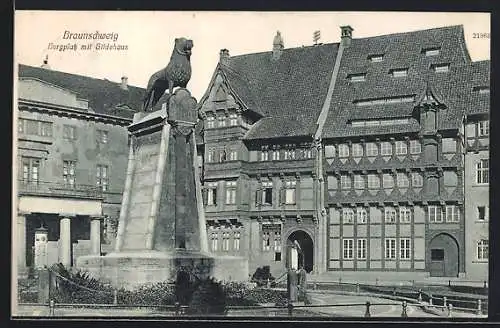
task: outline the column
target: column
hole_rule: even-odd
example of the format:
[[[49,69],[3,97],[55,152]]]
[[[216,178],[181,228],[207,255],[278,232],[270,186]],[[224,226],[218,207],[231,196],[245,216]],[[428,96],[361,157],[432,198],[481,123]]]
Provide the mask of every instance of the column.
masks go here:
[[[17,221],[17,238],[16,245],[17,259],[17,263],[18,273],[24,272],[26,268],[26,214],[18,214]]]
[[[71,267],[72,263],[71,252],[72,245],[71,238],[71,217],[60,217],[60,226],[59,249],[59,262],[63,264],[66,267]]]
[[[91,250],[91,254],[94,255],[100,255],[101,253],[101,220],[102,218],[100,216],[90,217],[91,222],[90,225],[90,232]]]

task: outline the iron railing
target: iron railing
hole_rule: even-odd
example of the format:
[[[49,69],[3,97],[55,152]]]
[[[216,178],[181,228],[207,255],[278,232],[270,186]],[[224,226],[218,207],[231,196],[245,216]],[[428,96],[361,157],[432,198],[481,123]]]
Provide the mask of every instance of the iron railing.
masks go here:
[[[81,198],[100,199],[104,198],[102,188],[94,185],[74,184],[68,184],[62,183],[41,181],[31,182],[27,182],[23,180],[18,180],[17,186],[19,195],[53,196],[62,197]]]

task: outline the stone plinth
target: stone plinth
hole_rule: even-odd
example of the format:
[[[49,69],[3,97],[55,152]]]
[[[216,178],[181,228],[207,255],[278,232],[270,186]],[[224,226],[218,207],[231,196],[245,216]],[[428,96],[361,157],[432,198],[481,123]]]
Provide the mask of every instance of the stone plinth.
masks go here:
[[[220,280],[246,280],[248,275],[248,264],[246,259],[237,257],[215,257],[209,253],[206,226],[197,161],[195,134],[195,125],[198,117],[196,101],[186,89],[178,89],[169,99],[168,108],[150,113],[137,113],[134,117],[134,123],[128,127],[131,137],[128,167],[120,214],[115,251],[105,256],[85,256],[77,259],[77,267],[113,284],[118,287],[130,288],[142,284],[176,279],[178,270],[191,269],[200,277],[210,276]]]

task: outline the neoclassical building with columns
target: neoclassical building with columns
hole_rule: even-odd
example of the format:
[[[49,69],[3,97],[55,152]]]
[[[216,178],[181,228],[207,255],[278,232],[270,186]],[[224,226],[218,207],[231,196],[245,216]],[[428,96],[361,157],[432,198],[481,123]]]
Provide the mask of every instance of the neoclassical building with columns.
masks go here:
[[[13,246],[17,260],[18,275],[24,276],[30,268],[48,266],[54,263],[61,263],[69,267],[73,265],[77,257],[81,255],[106,253],[112,247],[120,206],[125,176],[128,153],[128,134],[126,128],[132,121],[133,114],[140,108],[144,90],[127,84],[127,78],[123,77],[121,83],[97,79],[53,70],[45,63],[40,67],[18,65],[17,102],[17,117],[14,135],[16,154],[14,187],[17,193],[17,223]]]
[[[475,177],[487,170],[487,119],[489,111],[489,61],[472,62],[467,49],[462,25],[363,38],[353,38],[353,27],[343,26],[340,30],[340,42],[285,49],[283,37],[278,31],[269,51],[231,56],[228,49],[220,50],[220,58],[206,92],[200,101],[200,107],[206,117],[199,129],[199,164],[202,172],[209,244],[212,251],[218,254],[233,254],[248,256],[251,271],[265,265],[270,266],[273,276],[280,276],[291,262],[317,275],[317,279],[392,279],[461,278],[486,279],[487,247],[486,219],[488,179]],[[297,258],[291,245],[298,245],[304,250]],[[471,189],[465,180],[477,179]],[[467,275],[467,268],[474,268],[477,274]],[[468,126],[481,126],[480,133]],[[471,190],[480,191],[479,196],[472,196]]]

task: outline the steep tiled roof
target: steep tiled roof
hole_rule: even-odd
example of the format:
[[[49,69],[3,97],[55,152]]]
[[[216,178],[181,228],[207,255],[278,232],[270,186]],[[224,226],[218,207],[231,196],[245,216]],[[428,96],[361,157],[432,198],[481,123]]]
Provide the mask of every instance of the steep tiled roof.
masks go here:
[[[470,96],[467,102],[468,105],[466,109],[466,114],[489,113],[490,111],[490,93],[481,93],[475,88],[490,87],[490,60],[487,61],[481,61],[472,63],[472,65],[463,69],[462,75],[462,79],[464,82],[463,92]]]
[[[457,126],[457,122],[461,119],[461,107],[455,99],[457,95],[455,88],[459,84],[455,76],[460,67],[470,65],[470,58],[466,49],[462,25],[426,30],[357,39],[353,39],[350,46],[344,51],[330,109],[323,132],[323,138],[364,135],[369,134],[385,134],[397,132],[403,133],[418,130],[418,124],[413,119],[410,123],[393,126],[352,127],[349,122],[356,119],[394,118],[411,116],[414,103],[389,103],[380,105],[358,106],[353,102],[370,99],[384,99],[394,97],[419,96],[425,91],[430,83],[447,101],[448,110],[443,113],[439,128],[444,129]],[[450,64],[449,73],[435,73],[431,66],[435,64]],[[353,82],[348,79],[349,74],[366,74],[365,81]],[[408,69],[406,77],[394,77],[390,71],[395,69]],[[424,50],[439,48],[439,54],[427,57]],[[373,62],[368,59],[372,55],[383,55],[383,61]]]
[[[35,78],[72,91],[78,94],[78,96],[89,101],[89,106],[94,112],[129,118],[133,117],[134,112],[130,110],[116,108],[117,105],[127,105],[135,111],[141,110],[145,89],[129,85],[127,90],[120,89],[120,83],[73,74],[37,67],[19,64],[19,78]]]
[[[305,136],[314,134],[317,119],[326,96],[331,77],[338,46],[338,44],[327,44],[314,46],[284,49],[279,59],[272,61],[272,52],[264,52],[230,57],[227,65],[220,65],[222,71],[225,75],[231,87],[249,109],[266,117],[252,127],[246,135],[246,139],[261,139],[288,136]]]

